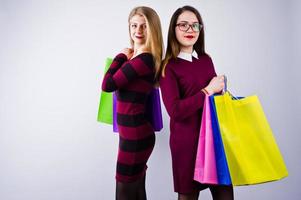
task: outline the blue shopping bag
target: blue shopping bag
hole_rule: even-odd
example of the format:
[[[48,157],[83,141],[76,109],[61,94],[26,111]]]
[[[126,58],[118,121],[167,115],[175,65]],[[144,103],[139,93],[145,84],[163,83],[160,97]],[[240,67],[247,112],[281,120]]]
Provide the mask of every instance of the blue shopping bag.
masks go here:
[[[215,105],[214,101],[214,97],[213,95],[209,97],[209,98],[211,114],[212,128],[214,143],[215,156],[216,160],[216,165],[218,180],[218,184],[221,185],[230,185],[232,184],[228,166],[226,157],[222,140],[220,133],[220,130],[217,117]]]

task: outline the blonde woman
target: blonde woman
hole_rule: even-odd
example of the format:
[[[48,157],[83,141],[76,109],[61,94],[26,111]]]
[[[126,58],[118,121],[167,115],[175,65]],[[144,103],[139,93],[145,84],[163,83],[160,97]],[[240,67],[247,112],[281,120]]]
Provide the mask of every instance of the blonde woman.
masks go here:
[[[146,200],[145,181],[145,177],[147,166],[146,164],[151,154],[155,144],[155,136],[153,128],[149,121],[145,117],[145,107],[147,98],[157,81],[163,50],[162,46],[163,42],[160,20],[157,14],[152,8],[141,6],[133,9],[128,18],[131,47],[125,49],[113,59],[113,62],[104,77],[102,85],[103,91],[110,92],[116,91],[117,99],[117,121],[119,133],[119,147],[116,174],[116,200]]]

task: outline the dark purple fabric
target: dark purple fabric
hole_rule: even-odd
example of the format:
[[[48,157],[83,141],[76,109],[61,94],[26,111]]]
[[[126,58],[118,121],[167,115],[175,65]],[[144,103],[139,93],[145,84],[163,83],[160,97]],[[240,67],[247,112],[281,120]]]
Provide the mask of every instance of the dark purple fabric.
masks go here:
[[[159,89],[153,89],[148,99],[147,104],[146,111],[147,117],[150,121],[154,129],[154,131],[159,131],[163,128],[163,124],[161,108],[160,96]]]
[[[116,107],[117,101],[116,103],[117,99],[115,92],[113,92],[113,132],[118,132],[117,119],[117,111]]]
[[[159,131],[163,128],[163,124],[161,107],[160,94],[159,89],[155,88],[151,91],[146,104],[146,118],[149,120],[153,127],[154,131],[158,132]],[[118,132],[117,122],[116,105],[116,95],[114,91],[113,96],[113,130],[114,132]]]
[[[193,58],[192,62],[187,61],[180,58],[171,59],[167,65],[165,71],[165,77],[161,77],[160,82],[160,87],[163,101],[170,118],[170,146],[172,158],[172,162],[174,183],[174,188],[175,192],[184,193],[190,193],[205,187],[204,185],[198,184],[193,179],[196,155],[200,128],[204,100],[205,96],[201,89],[207,86],[211,80],[216,75],[213,64],[210,57],[206,55],[202,55],[197,59]]]

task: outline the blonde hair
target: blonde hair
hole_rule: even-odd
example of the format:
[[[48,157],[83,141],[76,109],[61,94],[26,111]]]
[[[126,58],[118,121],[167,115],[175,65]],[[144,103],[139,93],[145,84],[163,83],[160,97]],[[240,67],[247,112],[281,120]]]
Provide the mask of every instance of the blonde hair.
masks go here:
[[[152,8],[143,6],[141,6],[134,8],[130,13],[128,19],[129,24],[131,19],[131,18],[136,15],[140,15],[144,17],[146,21],[147,29],[147,38],[145,44],[146,50],[150,52],[153,56],[154,57],[155,69],[155,82],[157,82],[161,72],[160,73],[160,68],[162,60],[163,50],[163,41],[161,25],[159,17],[155,11]],[[131,39],[131,45],[133,46],[134,41]]]

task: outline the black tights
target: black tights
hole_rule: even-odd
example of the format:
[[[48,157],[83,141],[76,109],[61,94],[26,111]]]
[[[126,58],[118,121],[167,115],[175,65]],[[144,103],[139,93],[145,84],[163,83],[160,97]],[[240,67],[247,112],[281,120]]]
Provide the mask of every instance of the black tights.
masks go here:
[[[233,187],[231,186],[211,186],[209,187],[212,195],[213,200],[234,200],[233,189]],[[199,192],[194,192],[196,193],[186,194],[179,194],[178,196],[178,200],[198,200],[199,194]]]
[[[145,175],[144,177],[134,182],[128,183],[116,182],[116,200],[146,200],[147,198],[146,199],[145,180]]]

